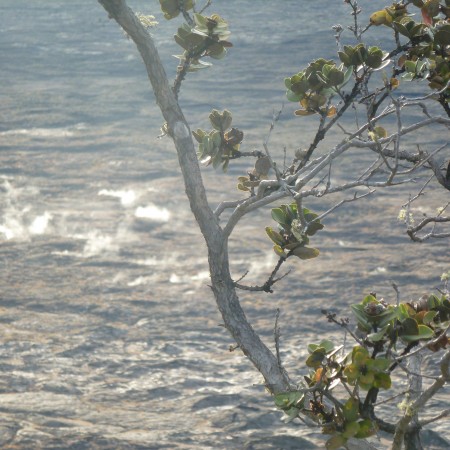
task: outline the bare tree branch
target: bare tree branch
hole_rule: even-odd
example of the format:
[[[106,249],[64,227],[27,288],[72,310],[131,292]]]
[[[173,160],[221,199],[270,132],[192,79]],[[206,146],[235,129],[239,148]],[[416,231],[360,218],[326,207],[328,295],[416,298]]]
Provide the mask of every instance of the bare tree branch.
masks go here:
[[[398,421],[395,432],[393,442],[392,450],[401,450],[403,442],[404,436],[407,431],[408,426],[413,418],[425,405],[446,383],[450,381],[450,371],[449,367],[450,361],[450,350],[447,350],[440,361],[441,374],[437,380],[423,392],[409,405],[403,417]]]
[[[286,374],[279,368],[277,358],[260,339],[248,322],[239,302],[230,273],[227,246],[227,237],[219,226],[217,218],[209,207],[201,175],[191,132],[168,80],[153,40],[134,13],[127,5],[125,0],[98,0],[112,18],[119,24],[135,43],[145,65],[159,107],[167,123],[168,132],[174,141],[191,208],[207,244],[212,284],[211,286],[226,327],[230,332],[244,353],[248,357],[263,376],[269,390],[274,393],[286,391],[290,388],[290,382]]]

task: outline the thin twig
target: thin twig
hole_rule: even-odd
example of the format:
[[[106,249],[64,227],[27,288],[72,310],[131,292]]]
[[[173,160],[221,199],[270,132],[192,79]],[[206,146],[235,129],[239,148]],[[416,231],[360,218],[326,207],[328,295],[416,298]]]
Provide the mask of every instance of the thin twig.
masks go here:
[[[276,356],[280,370],[284,370],[281,362],[280,351],[279,343],[280,337],[280,329],[278,325],[280,310],[281,309],[277,308],[276,312],[274,330],[274,338],[275,344]]]
[[[278,261],[275,267],[270,275],[268,279],[263,285],[259,286],[250,286],[242,285],[238,282],[234,282],[235,287],[239,289],[244,290],[256,292],[261,291],[269,293],[273,293],[272,286],[276,283],[281,280],[289,274],[290,270],[283,275],[277,278],[275,278],[276,275],[281,266],[286,260],[290,255],[286,257],[281,256]]]
[[[441,412],[441,413],[437,415],[432,418],[427,419],[420,421],[419,422],[419,426],[423,427],[429,424],[437,421],[441,419],[450,415],[450,409],[448,409]]]

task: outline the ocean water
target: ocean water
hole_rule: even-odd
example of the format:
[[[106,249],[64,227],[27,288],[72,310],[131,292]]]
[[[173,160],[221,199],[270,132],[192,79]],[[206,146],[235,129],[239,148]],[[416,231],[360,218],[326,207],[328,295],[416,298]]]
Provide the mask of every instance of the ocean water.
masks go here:
[[[3,448],[231,448],[316,448],[322,441],[316,430],[297,424],[283,424],[257,374],[241,354],[228,351],[231,339],[223,328],[208,285],[208,270],[204,244],[188,207],[172,142],[158,138],[162,121],[141,62],[134,47],[95,0],[1,0],[0,5],[0,315],[0,441]],[[323,255],[306,266],[297,264],[273,296],[242,296],[243,304],[252,322],[270,345],[276,309],[281,308],[282,352],[286,367],[300,380],[303,373],[299,361],[305,354],[305,343],[317,338],[317,330],[341,338],[340,334],[317,313],[323,305],[342,311],[372,288],[393,300],[392,281],[397,282],[406,298],[414,298],[438,285],[440,273],[448,269],[448,242],[412,245],[395,217],[408,196],[409,188],[399,187],[393,195],[382,192],[362,203],[352,203],[331,218],[317,244]],[[335,47],[332,25],[348,21],[343,1],[214,1],[217,11],[230,22],[232,47],[227,57],[206,71],[187,76],[179,99],[193,128],[206,127],[211,108],[231,110],[236,125],[245,131],[247,148],[260,148],[267,136],[273,113],[285,104],[281,118],[270,138],[272,152],[281,160],[285,146],[290,150],[307,145],[314,131],[314,122],[301,122],[292,115],[295,105],[285,103],[283,80],[317,57],[332,58]],[[267,210],[245,218],[230,242],[236,279],[249,269],[248,283],[262,282],[277,262],[263,229],[271,222]],[[175,75],[177,47],[171,39],[180,21],[165,22],[156,1],[129,1],[136,11],[155,15],[160,24],[152,30],[170,79]],[[227,176],[204,169],[211,205],[235,194],[236,179],[248,166],[240,162]],[[430,213],[442,203],[442,193],[436,190],[421,206],[421,213]],[[442,141],[448,138],[439,129],[432,135],[419,135],[418,142]],[[335,173],[339,180],[353,170],[357,155]],[[448,401],[448,390],[435,400],[438,406]],[[311,201],[313,207],[324,208],[323,203]],[[449,430],[444,423],[436,429]]]

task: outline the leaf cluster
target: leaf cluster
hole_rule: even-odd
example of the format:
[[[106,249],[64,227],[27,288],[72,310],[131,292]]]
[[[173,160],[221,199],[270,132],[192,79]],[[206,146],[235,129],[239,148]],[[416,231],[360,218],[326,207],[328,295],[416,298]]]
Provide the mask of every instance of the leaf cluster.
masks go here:
[[[208,132],[199,128],[193,132],[193,136],[199,144],[197,155],[201,163],[207,165],[211,164],[215,169],[222,166],[223,171],[226,171],[229,164],[230,158],[234,157],[238,154],[240,145],[244,137],[243,132],[236,128],[231,128],[232,120],[232,115],[227,109],[222,112],[214,110],[209,114],[209,119],[213,129]]]
[[[309,237],[314,235],[318,231],[323,229],[324,225],[317,219],[318,215],[306,208],[302,208],[300,213],[297,204],[294,202],[288,205],[284,204],[277,208],[273,208],[271,211],[272,218],[278,223],[278,231],[271,227],[266,227],[266,233],[274,244],[274,252],[280,257],[285,259],[292,255],[304,260],[315,258],[319,255],[319,249],[308,247],[309,241]]]
[[[445,89],[450,80],[450,1],[428,0],[415,0],[410,6],[420,9],[421,21],[416,20],[417,15],[409,13],[406,5],[395,3],[391,6],[375,12],[370,17],[371,24],[376,26],[383,25],[390,27],[398,35],[407,39],[405,53],[399,58],[398,65],[403,79],[409,81],[413,80],[428,79],[430,89],[439,90]],[[447,89],[443,94],[446,104],[450,95],[450,89]]]
[[[170,20],[178,16],[182,12],[180,7],[184,8],[184,11],[188,11],[194,8],[194,0],[160,0],[161,9],[164,14],[165,19]]]
[[[267,156],[258,155],[259,156],[255,163],[253,170],[247,172],[247,176],[242,176],[238,177],[238,183],[237,188],[242,191],[246,192],[250,192],[254,195],[254,189],[259,185],[262,180],[267,179],[269,171],[272,167],[270,160]]]
[[[405,345],[423,340],[429,340],[441,335],[443,331],[450,323],[450,302],[445,293],[439,297],[433,294],[415,303],[402,303],[397,306],[388,305],[382,300],[378,300],[372,295],[365,297],[361,303],[351,305],[352,311],[356,318],[359,330],[366,334],[366,340],[373,344],[395,346],[399,340]]]
[[[215,59],[222,59],[227,53],[227,48],[233,45],[227,40],[230,35],[227,22],[218,15],[214,14],[209,17],[196,13],[194,16],[194,25],[192,26],[184,22],[178,29],[177,33],[174,37],[176,43],[184,49],[184,54],[177,56],[183,64],[189,58],[189,66],[188,71],[195,71],[200,69],[209,67],[211,64],[202,60],[201,58],[208,57]]]
[[[342,51],[338,52],[339,57],[345,67],[353,67],[358,68],[362,66],[366,66],[371,69],[380,69],[390,62],[386,58],[388,54],[384,52],[379,47],[373,46],[367,47],[365,44],[361,43],[354,46],[348,45],[344,46]]]
[[[304,116],[318,113],[327,116],[333,116],[336,112],[336,108],[328,104],[330,99],[347,83],[353,73],[351,69],[345,70],[344,65],[337,66],[332,60],[327,60],[320,58],[310,63],[306,69],[292,76],[285,79],[286,93],[288,100],[294,102],[300,102],[302,109],[296,111],[294,114]]]
[[[336,449],[344,446],[349,438],[366,438],[376,433],[378,429],[376,414],[372,413],[379,389],[390,390],[392,385],[391,374],[398,366],[398,352],[403,357],[407,357],[409,351],[419,342],[424,342],[430,350],[435,352],[445,348],[450,344],[450,340],[446,334],[450,323],[450,303],[448,294],[426,296],[414,303],[402,303],[397,306],[389,305],[372,294],[365,297],[360,303],[351,306],[357,322],[361,339],[356,343],[348,353],[342,352],[343,346],[337,347],[332,341],[325,339],[316,344],[309,344],[307,348],[309,355],[304,363],[312,370],[304,379],[303,388],[275,396],[275,404],[292,419],[300,414],[306,414],[322,425],[322,433],[331,435],[326,444],[326,449]],[[339,401],[333,391],[340,385],[344,385],[346,397]],[[308,393],[312,396],[308,404]],[[333,402],[325,401],[331,398]]]

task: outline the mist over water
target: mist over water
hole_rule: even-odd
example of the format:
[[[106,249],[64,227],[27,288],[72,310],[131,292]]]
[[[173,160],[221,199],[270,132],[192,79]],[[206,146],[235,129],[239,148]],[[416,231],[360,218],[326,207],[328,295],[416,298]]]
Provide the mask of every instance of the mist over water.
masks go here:
[[[210,289],[205,245],[189,210],[173,145],[169,139],[157,139],[163,122],[136,49],[94,0],[1,0],[0,7],[0,401],[1,408],[0,445],[6,448],[133,448],[215,448],[318,448],[323,439],[313,430],[297,424],[280,424],[280,415],[263,389],[261,378],[239,351],[229,352],[232,340],[222,326]],[[416,246],[409,243],[396,217],[409,192],[407,187],[399,187],[394,198],[384,191],[362,203],[353,203],[331,216],[316,243],[322,255],[307,265],[298,263],[273,296],[241,296],[246,313],[270,346],[277,307],[281,309],[282,356],[287,369],[300,380],[304,374],[299,363],[306,353],[306,343],[327,332],[341,340],[341,334],[319,316],[322,305],[344,311],[371,289],[392,300],[391,280],[400,286],[405,297],[416,297],[438,285],[440,273],[448,269],[448,241]],[[231,110],[235,125],[244,130],[247,149],[259,149],[267,135],[273,113],[285,104],[281,118],[270,138],[271,154],[282,162],[285,146],[289,152],[306,145],[314,134],[315,121],[303,122],[293,116],[296,106],[285,102],[283,80],[317,57],[334,57],[334,23],[347,23],[345,4],[340,1],[214,1],[217,11],[229,21],[234,47],[208,71],[188,75],[179,98],[193,129],[209,126],[207,118],[211,108]],[[269,209],[245,217],[230,243],[233,275],[238,279],[248,270],[247,284],[262,284],[277,262],[263,228],[271,223]],[[155,15],[160,24],[151,32],[159,45],[168,75],[174,77],[179,51],[171,39],[180,21],[164,21],[157,1],[129,1],[134,10]],[[211,205],[241,195],[235,190],[236,178],[248,169],[249,162],[237,163],[226,176],[207,167],[203,171]],[[333,175],[337,181],[346,178],[361,155],[351,155]],[[442,200],[431,194],[422,205],[423,213],[432,213]],[[446,138],[438,133],[417,138],[425,143]],[[307,207],[327,209],[334,202],[331,198],[326,204],[314,201]],[[448,398],[447,390],[435,402]],[[333,134],[320,152],[336,138]],[[437,426],[448,432],[446,423]]]

